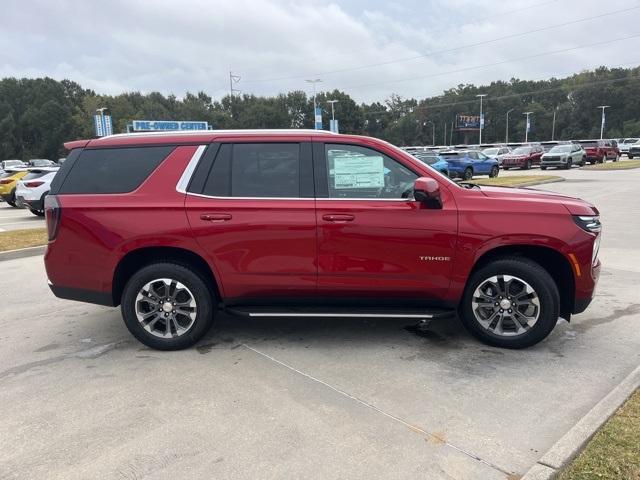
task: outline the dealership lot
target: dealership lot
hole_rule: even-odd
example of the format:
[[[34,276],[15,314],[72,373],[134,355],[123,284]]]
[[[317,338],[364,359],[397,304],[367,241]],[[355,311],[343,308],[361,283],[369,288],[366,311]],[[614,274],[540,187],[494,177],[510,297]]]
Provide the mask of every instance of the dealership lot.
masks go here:
[[[44,217],[39,217],[32,214],[27,209],[19,209],[10,206],[4,202],[0,202],[0,232],[6,231],[26,229],[29,228],[45,228],[45,224]]]
[[[547,340],[529,350],[513,351],[490,348],[472,339],[457,321],[440,321],[417,333],[406,320],[313,320],[291,319],[247,320],[224,316],[197,348],[178,352],[156,352],[143,347],[126,331],[118,310],[58,300],[49,294],[41,256],[0,262],[0,289],[4,300],[0,305],[0,405],[0,478],[418,478],[512,478],[526,472],[546,450],[640,363],[640,310],[636,285],[640,280],[639,169],[627,171],[576,170],[547,172],[565,177],[566,181],[539,187],[588,199],[599,207],[605,228],[601,252],[603,270],[596,298],[587,312],[559,324]],[[23,222],[32,221],[27,211],[14,211]],[[2,207],[0,217],[14,215]],[[500,175],[523,174],[514,170]],[[44,224],[33,216],[36,227]]]

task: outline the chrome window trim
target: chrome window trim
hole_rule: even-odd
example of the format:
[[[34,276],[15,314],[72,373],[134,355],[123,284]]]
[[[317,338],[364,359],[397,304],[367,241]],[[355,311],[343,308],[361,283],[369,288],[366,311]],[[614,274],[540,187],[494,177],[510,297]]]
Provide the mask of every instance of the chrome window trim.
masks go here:
[[[207,147],[207,145],[200,145],[196,150],[193,155],[186,167],[176,186],[176,191],[180,193],[187,193],[186,190],[197,165],[203,153]]]
[[[387,202],[392,201],[396,202],[400,201],[405,202],[415,202],[415,200],[403,198],[397,199],[386,199],[364,198],[334,198],[312,197],[242,197],[212,196],[190,192],[186,192],[187,195],[220,200],[285,200],[289,201],[294,200],[305,200],[322,201],[326,200],[331,201],[380,201]]]

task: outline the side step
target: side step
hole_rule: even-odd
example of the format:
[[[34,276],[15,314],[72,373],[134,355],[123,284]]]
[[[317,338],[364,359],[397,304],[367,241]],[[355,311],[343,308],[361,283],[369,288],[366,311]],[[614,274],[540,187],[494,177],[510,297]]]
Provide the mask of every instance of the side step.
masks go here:
[[[418,319],[434,319],[454,316],[455,310],[420,308],[401,309],[397,308],[373,308],[337,307],[333,308],[325,306],[317,307],[247,306],[246,307],[234,306],[225,308],[226,313],[234,315],[253,318],[264,317],[308,317],[321,318],[395,318]]]

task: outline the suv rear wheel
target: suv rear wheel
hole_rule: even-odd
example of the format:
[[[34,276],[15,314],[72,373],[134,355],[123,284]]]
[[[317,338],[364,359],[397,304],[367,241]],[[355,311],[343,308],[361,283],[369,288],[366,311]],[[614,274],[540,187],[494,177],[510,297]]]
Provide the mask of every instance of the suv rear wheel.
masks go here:
[[[186,266],[168,262],[152,264],[142,268],[131,277],[124,288],[121,304],[122,317],[129,331],[142,343],[152,348],[162,350],[178,350],[192,346],[207,332],[213,321],[214,297],[205,280],[197,273]]]
[[[534,261],[518,257],[505,257],[491,262],[477,270],[469,280],[460,308],[461,320],[468,330],[483,342],[493,346],[507,348],[525,348],[535,344],[546,338],[556,325],[559,314],[559,292],[554,280],[544,268]]]
[[[473,177],[473,170],[471,167],[467,167],[464,171],[463,175],[463,179],[466,180],[471,180]]]

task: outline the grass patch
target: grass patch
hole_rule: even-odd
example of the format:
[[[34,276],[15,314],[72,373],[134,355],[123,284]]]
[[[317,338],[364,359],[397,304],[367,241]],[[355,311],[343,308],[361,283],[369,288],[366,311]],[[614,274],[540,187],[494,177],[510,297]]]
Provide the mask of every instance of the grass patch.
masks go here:
[[[31,229],[26,229],[3,232],[0,232],[0,251],[6,251],[42,245],[47,244],[47,232],[46,228],[35,228]]]
[[[483,178],[470,180],[469,183],[479,184],[477,185],[496,186],[521,187],[534,185],[542,183],[549,183],[553,181],[563,181],[565,178],[554,175],[511,175],[509,176],[491,178]]]
[[[597,432],[583,451],[565,471],[559,476],[559,480],[618,479],[623,480],[640,480],[640,390],[637,390],[603,427]]]
[[[624,170],[638,168],[640,167],[640,160],[620,160],[616,162],[608,162],[600,164],[589,165],[581,168],[588,170]]]

